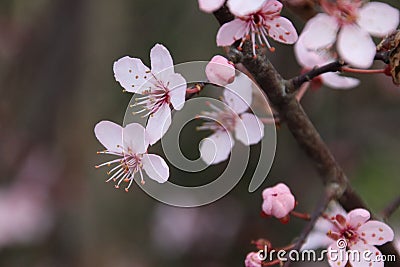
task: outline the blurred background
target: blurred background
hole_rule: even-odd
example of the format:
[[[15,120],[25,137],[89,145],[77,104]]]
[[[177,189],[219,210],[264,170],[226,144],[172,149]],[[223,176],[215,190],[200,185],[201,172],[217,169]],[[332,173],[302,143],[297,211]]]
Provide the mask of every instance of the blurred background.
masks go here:
[[[170,207],[154,200],[134,185],[129,194],[105,183],[106,169],[95,170],[94,166],[106,160],[95,152],[102,149],[93,133],[94,124],[104,119],[121,123],[131,95],[122,93],[112,74],[112,65],[115,60],[125,55],[142,58],[145,64],[149,64],[149,52],[155,43],[161,43],[168,47],[176,63],[198,60],[209,60],[213,55],[224,52],[215,46],[215,40],[218,24],[213,16],[199,11],[196,0],[144,1],[117,0],[113,1],[97,0],[0,0],[0,266],[9,267],[103,267],[200,266],[204,267],[241,266],[247,253],[256,249],[250,242],[261,237],[268,238],[276,248],[290,243],[306,223],[295,218],[287,225],[260,216],[262,189],[282,181],[290,185],[299,203],[298,210],[308,212],[316,205],[321,193],[322,185],[311,163],[297,145],[284,124],[278,131],[278,143],[275,161],[268,178],[260,189],[250,195],[247,190],[250,177],[245,176],[234,190],[217,202],[198,208],[186,209]],[[308,92],[301,103],[359,192],[375,213],[380,213],[389,202],[399,194],[400,176],[400,88],[392,85],[391,78],[382,75],[363,76],[361,86],[351,90],[342,91],[325,88]],[[301,71],[293,55],[292,47],[274,43],[277,49],[270,59],[286,79],[296,75]],[[398,210],[388,221],[400,237],[400,213]],[[300,32],[304,23],[285,10]],[[328,266],[324,263],[298,263],[293,266]],[[399,0],[387,1],[394,7],[400,8]],[[189,136],[182,136],[182,143],[192,144]],[[224,167],[223,163],[213,169],[218,174]],[[183,175],[171,168],[171,176]]]

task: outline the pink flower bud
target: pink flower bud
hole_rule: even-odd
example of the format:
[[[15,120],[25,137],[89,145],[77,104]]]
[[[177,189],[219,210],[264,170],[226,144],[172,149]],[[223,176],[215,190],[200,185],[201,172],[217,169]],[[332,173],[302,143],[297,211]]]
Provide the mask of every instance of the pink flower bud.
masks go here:
[[[294,209],[295,205],[295,198],[292,194],[289,188],[284,183],[280,183],[275,186],[270,188],[265,189],[262,194],[263,198],[262,209],[265,214],[273,216],[279,219],[281,219],[285,217]]]
[[[245,266],[248,267],[261,267],[262,265],[260,258],[257,252],[251,252],[247,254],[245,261]]]
[[[224,86],[233,82],[235,77],[235,69],[232,63],[230,62],[225,58],[221,56],[217,55],[216,57],[215,55],[207,65],[205,70],[207,78],[208,78],[209,82],[222,86]]]

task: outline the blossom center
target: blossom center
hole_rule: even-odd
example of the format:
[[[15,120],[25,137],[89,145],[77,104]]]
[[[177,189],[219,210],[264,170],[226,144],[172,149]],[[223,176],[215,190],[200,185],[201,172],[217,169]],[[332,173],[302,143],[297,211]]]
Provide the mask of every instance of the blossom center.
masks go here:
[[[127,187],[125,187],[125,191],[128,191],[133,181],[135,173],[139,173],[141,177],[141,183],[144,184],[144,181],[142,173],[142,169],[143,165],[142,162],[143,154],[139,154],[133,153],[131,148],[125,149],[121,146],[118,147],[122,149],[122,151],[117,153],[107,150],[99,152],[98,153],[108,154],[120,156],[118,159],[112,160],[96,166],[98,168],[104,166],[110,166],[114,164],[118,164],[106,173],[111,177],[106,180],[106,182],[114,181],[118,183],[115,184],[115,188],[119,188],[121,183],[124,182],[128,183]]]
[[[325,0],[321,2],[322,7],[325,11],[328,14],[336,18],[340,26],[357,23],[356,22],[358,17],[358,10],[362,4],[363,3],[359,0],[337,0],[337,1],[333,3],[328,0]]]
[[[211,112],[202,112],[202,116],[201,118],[209,120],[200,126],[196,128],[199,130],[210,130],[215,132],[218,131],[225,131],[233,132],[235,128],[238,119],[239,119],[238,115],[228,108],[222,109],[219,108],[210,103],[206,103],[214,110]]]
[[[246,29],[247,33],[242,39],[240,44],[237,48],[238,50],[242,50],[242,46],[246,40],[250,40],[252,43],[253,55],[256,55],[256,49],[258,49],[258,45],[261,45],[263,47],[267,46],[272,53],[275,49],[268,43],[267,37],[269,34],[270,26],[264,22],[269,19],[270,20],[280,15],[276,12],[265,12],[259,11],[244,17],[241,17],[242,20],[246,21],[247,25]]]
[[[165,84],[161,81],[154,77],[155,81],[149,89],[142,92],[144,96],[142,97],[135,98],[135,104],[131,105],[131,107],[142,107],[137,111],[133,112],[132,111],[133,115],[139,114],[143,114],[142,117],[146,117],[153,114],[159,110],[165,104],[169,105],[171,97],[170,98],[169,81]]]

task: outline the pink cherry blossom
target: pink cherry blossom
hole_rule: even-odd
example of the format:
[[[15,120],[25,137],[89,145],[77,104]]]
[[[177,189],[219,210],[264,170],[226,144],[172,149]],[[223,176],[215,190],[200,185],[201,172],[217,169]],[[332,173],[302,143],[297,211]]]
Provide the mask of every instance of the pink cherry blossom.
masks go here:
[[[227,6],[228,6],[231,12],[237,16],[243,16],[253,12],[259,9],[263,4],[266,0],[228,0],[227,2]],[[207,13],[211,13],[217,10],[222,7],[225,2],[225,0],[198,0],[199,8],[203,11]]]
[[[291,192],[288,186],[282,183],[280,183],[273,187],[267,188],[263,191],[262,196],[263,198],[262,209],[265,214],[273,216],[279,219],[281,219],[285,217],[294,209],[295,205],[295,198]]]
[[[148,120],[147,127],[149,130],[149,141],[151,145],[159,140],[165,133],[168,129],[171,123],[171,115],[170,104],[176,110],[180,110],[183,106],[185,101],[186,87],[186,81],[181,74],[175,73],[172,58],[168,50],[163,45],[157,44],[151,49],[150,55],[151,63],[151,70],[137,58],[124,57],[115,62],[113,67],[115,78],[127,92],[143,94],[143,97],[136,98],[136,103],[131,107],[142,107],[139,111],[134,112],[134,114],[143,114],[144,117],[150,115]]]
[[[207,65],[205,70],[207,78],[208,78],[209,82],[222,86],[224,86],[233,82],[235,77],[235,68],[232,63],[228,61],[225,57],[218,55],[216,57],[215,55]]]
[[[370,220],[370,213],[364,209],[355,209],[346,214],[342,208],[335,208],[336,212],[332,212],[328,215],[318,220],[313,231],[309,236],[305,244],[302,249],[316,248],[318,246],[328,247],[328,251],[334,250],[344,252],[348,249],[352,250],[356,250],[362,253],[369,250],[374,258],[382,255],[380,251],[375,246],[379,246],[384,244],[393,240],[394,236],[393,230],[386,224],[382,222],[374,220]],[[335,260],[328,258],[330,266],[345,266],[348,261],[353,266],[383,266],[383,262],[375,261],[371,261],[372,265],[362,256],[359,260],[354,257],[337,257]],[[345,247],[341,247],[339,241],[344,241]]]
[[[109,121],[100,121],[95,127],[94,131],[97,138],[106,149],[98,153],[107,154],[118,156],[118,158],[96,166],[96,168],[103,166],[117,165],[106,173],[111,176],[106,182],[119,180],[115,187],[118,188],[122,182],[129,182],[125,190],[128,191],[133,181],[135,174],[138,172],[141,178],[141,183],[144,184],[142,169],[144,170],[150,178],[160,183],[166,182],[169,177],[169,168],[162,157],[156,155],[147,153],[147,149],[149,145],[148,136],[148,132],[144,127],[137,123],[133,123],[129,124],[124,128],[117,124]]]
[[[203,112],[201,118],[209,120],[197,129],[202,130],[210,130],[215,133],[203,140],[200,145],[200,150],[201,158],[208,164],[217,164],[227,159],[234,144],[234,140],[232,134],[234,133],[236,138],[245,145],[252,145],[258,143],[264,135],[264,126],[260,120],[256,115],[246,112],[250,107],[252,100],[252,81],[241,73],[228,88],[224,90],[223,96],[223,100],[226,106],[223,109],[209,103],[209,105],[214,111],[208,112]]]
[[[262,263],[260,259],[259,254],[256,252],[251,252],[247,254],[245,261],[245,266],[248,267],[262,267]]]
[[[304,30],[304,45],[309,49],[315,50],[329,48],[336,42],[336,47],[340,57],[348,63],[356,67],[363,68],[369,68],[372,64],[376,51],[376,47],[370,35],[378,37],[384,37],[396,29],[399,23],[399,11],[396,9],[384,3],[378,2],[370,2],[363,5],[362,0],[340,0],[333,2],[324,0],[320,2],[326,13],[320,13],[308,21]]]
[[[296,58],[299,63],[304,69],[305,71],[309,71],[315,67],[321,66],[335,61],[335,57],[331,54],[329,50],[310,50],[306,48],[303,42],[304,38],[304,32],[303,32],[296,43],[294,48]],[[342,76],[337,73],[330,72],[328,73],[324,73],[319,76],[324,84],[332,88],[337,89],[349,89],[355,87],[359,85],[359,80],[354,78]]]
[[[231,45],[238,40],[242,40],[238,48],[241,49],[244,41],[251,40],[253,47],[253,54],[256,55],[256,49],[259,45],[264,46],[266,45],[272,52],[274,49],[268,42],[267,37],[270,37],[279,42],[288,44],[292,44],[296,42],[298,37],[296,30],[290,21],[286,18],[279,16],[282,9],[282,4],[276,0],[269,0],[264,2],[262,6],[255,11],[245,14],[237,15],[238,17],[232,21],[229,22],[222,25],[217,34],[217,46],[227,46]]]

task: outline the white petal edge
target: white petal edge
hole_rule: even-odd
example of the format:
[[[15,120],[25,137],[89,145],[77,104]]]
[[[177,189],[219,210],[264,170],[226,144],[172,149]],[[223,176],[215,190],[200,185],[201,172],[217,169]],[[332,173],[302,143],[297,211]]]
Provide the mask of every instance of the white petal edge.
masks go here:
[[[326,248],[335,241],[333,240],[326,235],[326,233],[320,232],[311,232],[307,237],[304,244],[302,246],[300,250],[302,251],[305,250],[315,250],[321,248]]]
[[[381,257],[382,254],[377,248],[371,245],[367,244],[365,244],[361,241],[349,247],[351,248],[351,250],[359,251],[359,258],[355,257],[352,257],[350,253],[349,256],[349,261],[352,267],[366,267],[364,266],[373,267],[383,267],[384,265],[384,261],[380,258],[381,260],[378,259],[377,256]]]
[[[152,145],[162,138],[163,136],[166,132],[171,124],[171,112],[170,108],[168,104],[163,104],[159,109],[159,110],[149,117],[146,128],[147,136],[148,136],[150,145]]]
[[[186,93],[187,85],[186,81],[182,75],[177,73],[173,73],[175,74],[170,75],[168,80],[169,82],[169,91],[170,101],[175,110],[180,110],[184,106]]]
[[[124,150],[126,152],[130,152],[129,150],[136,154],[140,154],[145,153],[149,145],[148,140],[145,129],[143,126],[137,123],[133,123],[126,125],[123,129],[122,134],[123,132]]]
[[[216,37],[216,41],[218,46],[227,46],[231,45],[237,40],[241,39],[245,36],[247,27],[247,23],[246,22],[238,18],[226,23],[222,25],[219,29]]]
[[[115,152],[120,152],[121,150],[120,146],[122,145],[122,127],[119,125],[113,122],[109,121],[102,121],[98,123],[97,123],[94,129],[95,135],[96,137],[99,141],[107,150]]]
[[[263,138],[264,134],[264,124],[260,121],[256,115],[248,113],[244,113],[240,116],[241,120],[237,122],[235,129],[235,133],[236,139],[237,139],[245,145],[251,145],[256,144]]]
[[[315,50],[311,50],[306,48],[304,44],[303,35],[304,34],[301,34],[298,39],[294,46],[295,55],[298,62],[302,67],[307,68],[312,68],[316,66],[321,65],[328,63],[329,60],[327,55],[323,54],[322,53]]]
[[[295,43],[298,39],[298,36],[297,31],[290,20],[284,17],[277,17],[275,18],[266,22],[267,23],[265,24],[269,26],[269,30],[268,32],[271,37],[275,40],[279,42],[287,44],[291,44]]]
[[[235,79],[233,83],[227,85],[223,93],[224,100],[227,105],[234,111],[239,114],[240,114],[249,109],[251,105],[252,101],[252,80],[242,73],[241,72]]]
[[[364,233],[365,235],[364,239],[368,244],[373,245],[382,245],[393,240],[394,238],[394,233],[392,229],[386,224],[382,222],[374,220],[371,220],[359,227],[358,232],[360,233]]]
[[[368,68],[372,65],[376,52],[376,47],[370,35],[363,29],[356,25],[345,25],[340,31],[338,36],[337,47],[340,56],[346,63],[350,64],[355,67],[362,68]]]
[[[346,219],[347,223],[353,228],[356,229],[360,226],[362,225],[370,219],[370,212],[364,209],[359,208],[351,211],[347,214]]]
[[[230,133],[226,131],[219,131],[202,140],[199,147],[200,151],[200,155],[203,161],[208,165],[217,164],[224,161],[228,158],[232,148],[234,144],[234,140],[230,137]]]
[[[158,76],[161,75],[164,77],[174,73],[174,67],[172,58],[170,54],[170,53],[166,47],[160,44],[156,44],[151,50],[150,52],[151,68],[152,73]]]
[[[168,180],[169,176],[169,168],[164,159],[161,157],[157,155],[153,154],[145,154],[142,159],[143,167],[143,168],[148,176],[159,183],[164,183]]]
[[[326,14],[322,13],[318,14],[308,21],[304,28],[302,33],[303,37],[304,46],[308,49],[314,50],[324,48],[326,48],[330,46],[334,43],[336,39],[339,26],[336,19]]]
[[[266,0],[228,0],[227,6],[228,6],[230,11],[236,16],[244,16],[254,12],[261,9],[261,8]]]
[[[361,82],[359,80],[355,78],[342,76],[337,73],[326,73],[321,75],[322,80],[323,84],[330,87],[334,89],[342,89],[346,90],[347,89],[351,89],[358,86]]]
[[[204,12],[209,13],[211,13],[219,9],[224,4],[225,0],[198,0],[199,8],[201,10]]]
[[[368,32],[372,35],[378,37],[384,37],[395,30],[396,30],[399,23],[399,9],[394,8],[387,4],[379,2],[370,2],[361,7],[359,12],[359,16],[357,21],[358,25]]]
[[[140,59],[136,58],[132,58],[127,56],[121,58],[114,62],[113,67],[114,77],[126,91],[133,93],[140,93],[145,89],[141,86],[151,77],[148,72],[149,68],[145,65],[144,65]]]

